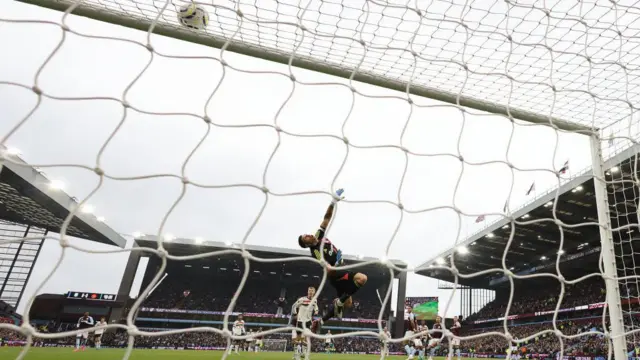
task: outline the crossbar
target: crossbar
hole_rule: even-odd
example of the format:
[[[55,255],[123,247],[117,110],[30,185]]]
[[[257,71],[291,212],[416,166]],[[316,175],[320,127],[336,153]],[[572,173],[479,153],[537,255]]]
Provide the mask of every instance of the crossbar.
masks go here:
[[[523,121],[548,126],[554,126],[562,130],[590,135],[595,129],[566,120],[542,115],[519,109],[489,102],[428,87],[411,84],[408,92],[414,95],[491,113],[502,115]],[[222,38],[211,34],[204,34],[159,22],[154,25],[153,33],[189,42],[220,49],[228,42],[226,50],[233,52],[282,64],[289,64],[291,54]],[[99,9],[79,3],[72,13],[76,15],[135,29],[147,32],[153,23],[147,19],[140,17],[123,16],[119,13],[104,9]],[[354,69],[342,67],[301,56],[295,55],[291,64],[296,67],[349,79],[353,74]],[[354,80],[364,83],[402,92],[406,92],[408,84],[402,81],[362,71],[358,71],[353,77]],[[78,3],[70,0],[15,0],[21,2],[64,12]]]

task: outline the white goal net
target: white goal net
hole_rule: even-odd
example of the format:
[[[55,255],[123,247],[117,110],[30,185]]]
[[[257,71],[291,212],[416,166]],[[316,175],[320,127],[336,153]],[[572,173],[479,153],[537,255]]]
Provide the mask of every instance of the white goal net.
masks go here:
[[[265,351],[269,351],[284,352],[287,350],[287,345],[288,341],[285,339],[264,339],[264,344],[262,349]]]
[[[230,333],[231,316],[251,271],[249,262],[312,261],[323,267],[317,299],[332,291],[325,261],[310,258],[264,259],[247,252],[244,245],[269,243],[292,247],[311,206],[287,204],[294,199],[325,207],[340,186],[348,189],[326,233],[339,247],[351,240],[353,249],[368,249],[383,270],[419,272],[431,267],[450,272],[455,283],[494,274],[524,282],[545,277],[562,286],[551,321],[522,336],[507,321],[516,296],[511,291],[498,330],[460,334],[464,340],[476,344],[493,335],[510,348],[541,337],[553,337],[549,351],[563,355],[583,337],[602,337],[608,356],[622,360],[637,337],[638,270],[638,180],[635,156],[620,173],[604,166],[606,158],[637,147],[637,123],[633,120],[640,101],[640,6],[635,1],[335,0],[214,0],[194,2],[210,16],[202,30],[181,26],[177,11],[188,2],[152,0],[24,0],[0,4],[0,108],[0,146],[39,143],[65,150],[45,152],[30,165],[80,180],[80,204],[119,202],[111,208],[118,230],[138,216],[154,217],[144,224],[158,236],[158,249],[96,250],[69,241],[62,230],[60,256],[54,259],[50,276],[43,277],[33,293],[41,293],[72,249],[88,254],[141,251],[164,260],[189,261],[233,252],[243,257],[243,278],[225,310],[222,328],[205,327],[149,332],[138,329],[133,315],[164,274],[166,262],[135,302],[125,324],[108,325],[127,332],[125,358],[129,357],[138,337],[159,337],[200,331],[229,339],[247,339]],[[545,241],[555,249],[535,261],[558,261],[542,274],[514,274],[538,248],[521,241],[516,230],[487,246],[502,249],[503,257],[483,258],[479,249],[461,244],[470,230],[506,217],[514,228],[554,222],[558,231]],[[557,317],[566,288],[601,277],[605,306],[597,329],[575,334],[562,331]],[[565,236],[578,236],[589,227],[601,242],[600,268],[567,280],[560,269],[561,255],[567,252]],[[575,174],[593,178],[594,217],[567,224],[555,205],[560,194],[544,190],[571,183]],[[184,232],[223,230],[211,237],[237,245],[221,251],[191,255],[174,254],[164,247],[180,223]],[[19,356],[24,356],[35,339],[51,340],[76,335],[78,330],[46,334],[31,326],[29,312],[34,296],[27,301],[23,325],[0,323],[0,329],[27,341]],[[332,335],[305,333],[318,342],[330,337],[371,336],[387,341],[381,309],[375,327]],[[556,194],[546,215],[532,218],[519,206],[540,195]],[[125,188],[148,180],[157,181],[158,194],[147,193],[151,187]],[[426,266],[407,270],[387,260],[394,258]],[[283,325],[253,336],[290,333],[293,327]],[[284,349],[287,341],[264,339],[265,348]],[[457,249],[446,259],[437,258],[438,246]],[[391,285],[380,297],[383,310],[391,300]],[[455,258],[467,256],[476,263],[459,268]],[[17,163],[11,152],[2,151],[0,161]],[[442,306],[444,312],[455,307],[453,294]],[[141,195],[134,203],[112,194]],[[407,339],[395,336],[388,341],[395,347]],[[165,203],[149,203],[162,193]]]

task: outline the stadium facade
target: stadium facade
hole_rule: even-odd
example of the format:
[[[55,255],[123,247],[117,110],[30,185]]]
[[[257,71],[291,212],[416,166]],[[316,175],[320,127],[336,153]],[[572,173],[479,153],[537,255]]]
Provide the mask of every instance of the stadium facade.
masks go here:
[[[58,233],[64,221],[72,209],[77,208],[78,200],[57,189],[51,187],[51,182],[42,171],[29,165],[19,157],[11,154],[7,157],[12,160],[0,162],[0,299],[16,309],[23,299],[23,294],[41,250],[45,239],[51,233]],[[93,215],[78,213],[71,221],[65,233],[70,236],[121,247],[125,246],[126,240]],[[0,145],[0,152],[8,154],[7,149]]]
[[[150,329],[161,329],[200,326],[222,326],[225,313],[229,313],[232,319],[240,314],[244,315],[248,326],[266,329],[286,325],[292,305],[298,297],[305,296],[308,286],[319,287],[323,274],[323,268],[311,259],[307,251],[249,245],[245,248],[252,256],[267,260],[263,262],[251,260],[246,267],[238,245],[181,238],[163,242],[164,248],[173,256],[189,256],[216,253],[188,260],[168,260],[166,268],[162,271],[162,259],[154,255],[140,251],[131,252],[118,294],[119,299],[128,297],[139,265],[143,259],[147,264],[142,279],[142,289],[147,288],[154,277],[161,271],[161,280],[138,310],[136,320],[137,326]],[[397,336],[402,336],[402,326],[395,326],[395,318],[402,319],[404,306],[406,285],[406,272],[392,271],[386,265],[367,263],[370,259],[344,255],[345,264],[363,264],[354,270],[368,274],[368,283],[354,297],[354,313],[346,312],[343,321],[330,321],[325,328],[334,332],[351,331],[376,328],[382,299],[395,280],[397,284],[397,293],[390,298],[395,300],[398,311],[393,318],[390,300],[383,312],[382,322],[389,324]],[[318,297],[321,308],[329,304],[336,294],[327,281]],[[137,247],[156,249],[158,244],[154,236],[143,236],[135,240]],[[119,312],[113,312],[111,319],[122,321],[131,308],[124,308]],[[237,290],[241,291],[234,308],[229,308],[231,299]],[[240,290],[239,285],[246,271],[246,285]],[[407,267],[401,261],[391,261],[398,267]]]

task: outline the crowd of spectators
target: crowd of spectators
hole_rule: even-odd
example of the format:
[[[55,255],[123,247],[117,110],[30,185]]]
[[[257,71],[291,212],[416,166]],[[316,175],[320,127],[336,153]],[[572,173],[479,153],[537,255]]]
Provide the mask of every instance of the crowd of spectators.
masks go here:
[[[203,348],[226,348],[228,342],[226,338],[214,332],[188,332],[175,334],[158,336],[137,336],[134,343],[136,348],[188,348],[192,349]],[[334,338],[335,351],[342,353],[372,353],[380,350],[380,342],[377,338],[363,337]],[[105,333],[102,339],[102,343],[104,347],[125,348],[128,343],[128,333],[119,330]],[[60,338],[43,340],[34,338],[34,342],[40,346],[48,346],[52,345],[63,346],[72,346],[75,341],[74,335]],[[24,336],[18,332],[5,330],[0,330],[0,339],[5,342],[24,341]],[[290,333],[277,333],[268,335],[265,339],[287,339],[287,350],[291,350]],[[313,340],[312,345],[312,351],[321,352],[326,350],[324,340]],[[390,343],[389,348],[393,350],[399,349],[398,345]]]
[[[603,332],[601,321],[597,319],[590,320],[572,320],[557,322],[558,329],[566,336],[585,334],[571,339],[564,337],[562,343],[565,355],[582,356],[606,356],[608,348],[601,334],[590,334],[589,332]],[[136,336],[135,348],[225,348],[228,340],[215,332],[187,332],[170,335],[154,336]],[[509,327],[509,333],[516,339],[531,338],[519,346],[529,354],[555,354],[561,349],[561,343],[557,336],[549,331],[552,327],[550,323],[536,323]],[[502,327],[479,328],[463,327],[462,337],[475,336],[475,338],[462,340],[461,347],[464,352],[473,349],[476,354],[504,355],[510,345],[504,336],[493,334],[491,332],[505,333]],[[377,338],[359,337],[334,338],[335,350],[342,353],[373,353],[380,350],[380,342]],[[129,338],[125,331],[119,330],[105,333],[102,345],[110,347],[126,347]],[[74,344],[75,336],[47,340],[34,339],[34,343],[44,346],[69,346]],[[3,342],[20,341],[26,340],[21,333],[0,329],[0,338]],[[325,351],[325,344],[323,340],[312,340],[312,350],[319,352]],[[290,339],[290,333],[267,334],[266,339]],[[444,354],[449,347],[446,338],[439,351],[440,356]],[[392,352],[401,351],[401,345],[393,343],[388,345]],[[58,326],[50,331],[44,328],[45,333],[66,330],[65,326]],[[628,338],[629,351],[636,345],[633,338]],[[291,344],[288,340],[287,347],[290,351]]]
[[[588,334],[588,332],[603,332],[601,321],[595,320],[558,322],[557,326],[563,335],[569,336],[579,334],[585,335],[570,339],[562,337],[563,348],[566,355],[602,356],[607,354],[606,342],[601,335]],[[553,328],[551,323],[536,323],[527,325],[508,327],[509,333],[516,339],[523,339],[535,336],[519,346],[529,354],[552,354],[558,352],[561,347],[560,341],[556,335],[550,332]],[[500,354],[505,354],[510,345],[504,336],[499,335],[482,335],[492,332],[504,333],[504,328],[491,328],[473,329],[462,332],[462,336],[481,335],[477,338],[462,341],[463,348],[474,349],[477,353]],[[631,338],[629,345],[634,346]]]
[[[563,318],[556,321],[557,328],[566,336],[584,334],[575,338],[563,338],[561,342],[555,334],[548,331],[554,327],[549,321],[549,315],[532,317],[510,321],[508,331],[516,340],[531,337],[520,348],[530,354],[555,354],[562,348],[565,354],[577,356],[600,356],[608,354],[607,344],[602,335],[586,334],[590,332],[603,332],[601,319],[602,309],[595,309],[561,313]],[[232,296],[237,289],[237,284],[221,281],[214,288],[203,282],[181,278],[166,281],[143,303],[144,307],[223,311],[227,309]],[[599,278],[582,281],[577,285],[566,285],[563,298],[559,300],[560,286],[528,286],[517,282],[515,295],[511,303],[510,314],[528,314],[540,311],[555,309],[560,300],[562,309],[604,301],[604,282]],[[244,287],[252,291],[242,291],[233,311],[254,313],[289,314],[291,306],[299,296],[306,295],[307,282],[294,283],[270,282],[263,279],[249,277]],[[489,333],[493,332],[504,333],[501,321],[473,324],[475,319],[490,319],[504,316],[509,297],[507,292],[498,294],[495,300],[464,321],[462,336],[475,338],[463,340],[461,346],[464,352],[472,349],[478,354],[504,355],[510,345],[504,336]],[[200,347],[223,348],[227,346],[227,339],[213,332],[190,332],[163,336],[137,336],[134,346],[144,348],[196,348]],[[380,304],[375,293],[376,286],[368,290],[362,289],[355,298],[354,306],[344,317],[377,318],[380,310]],[[346,353],[377,352],[381,347],[377,338],[355,337],[334,339],[336,351]],[[103,341],[104,346],[125,347],[128,340],[127,332],[117,331],[105,334]],[[0,329],[0,338],[11,341],[23,339],[19,333]],[[326,287],[327,293],[320,293],[319,304],[329,304],[332,289]],[[49,341],[58,345],[73,345],[74,337],[68,337]],[[59,324],[51,332],[71,330],[74,324]],[[267,339],[290,339],[290,334],[281,333],[268,335]],[[313,340],[313,351],[324,351],[324,341]],[[622,293],[623,297],[636,297],[630,293],[638,290],[626,288]],[[640,336],[637,343],[632,337],[628,339],[629,350],[640,343]],[[401,351],[401,344],[390,344],[391,351]],[[449,348],[446,339],[440,350],[441,354]],[[640,327],[640,319],[635,319],[632,328]],[[625,304],[630,309],[638,304]]]
[[[533,286],[525,281],[516,283],[513,300],[509,312],[510,315],[517,314],[524,314],[555,309],[560,299],[560,295],[561,291],[559,283],[555,282],[553,285],[545,284],[545,286]],[[597,303],[604,301],[605,293],[603,280],[598,278],[584,280],[576,285],[565,285],[565,291],[559,308],[569,308],[581,305]],[[506,311],[509,298],[509,291],[498,293],[495,300],[486,305],[479,311],[468,318],[468,320],[489,319],[505,316]]]

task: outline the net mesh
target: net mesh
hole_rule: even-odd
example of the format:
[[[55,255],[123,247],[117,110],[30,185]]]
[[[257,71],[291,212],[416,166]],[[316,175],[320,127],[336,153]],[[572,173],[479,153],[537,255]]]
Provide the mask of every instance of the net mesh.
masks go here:
[[[637,345],[638,335],[633,331],[639,328],[638,305],[640,298],[638,276],[640,269],[637,254],[637,244],[633,244],[638,238],[638,207],[639,195],[637,171],[637,156],[633,156],[628,160],[608,170],[605,175],[609,178],[607,186],[612,223],[612,227],[619,229],[613,233],[617,268],[617,274],[620,278],[620,292],[625,330],[629,332],[627,343]],[[609,142],[608,147],[615,148],[621,145]]]
[[[211,24],[197,36],[222,39],[224,44],[238,43],[268,53],[285,54],[290,60],[302,58],[346,69],[352,73],[371,73],[384,81],[400,81],[408,87],[419,86],[476,99],[488,105],[497,104],[538,114],[542,117],[567,118],[575,123],[595,128],[617,129],[616,138],[628,144],[637,144],[630,123],[639,94],[637,33],[640,29],[640,9],[634,2],[586,1],[578,2],[556,1],[533,2],[515,1],[333,1],[216,1],[202,4],[211,15]],[[224,250],[242,255],[247,269],[249,261],[281,261],[285,259],[260,259],[243,249],[244,244],[261,217],[268,200],[276,196],[316,193],[331,195],[351,151],[392,148],[402,154],[400,165],[404,172],[393,200],[345,200],[353,202],[390,204],[400,209],[402,215],[434,211],[440,207],[418,206],[410,208],[403,203],[401,193],[410,158],[430,156],[452,157],[465,166],[489,163],[468,161],[460,150],[462,133],[474,126],[466,122],[468,110],[456,105],[421,105],[418,99],[407,94],[394,93],[377,96],[361,90],[355,82],[315,81],[306,84],[322,86],[339,86],[352,92],[352,99],[342,118],[342,130],[339,135],[300,134],[288,130],[279,123],[281,113],[304,82],[296,78],[293,67],[283,70],[263,72],[289,79],[293,85],[269,124],[228,125],[218,123],[207,111],[181,114],[202,119],[206,123],[205,138],[214,127],[254,128],[267,126],[277,134],[278,139],[264,168],[262,181],[254,184],[204,184],[188,180],[183,170],[181,174],[152,174],[144,177],[174,176],[182,180],[186,186],[210,188],[251,188],[264,192],[264,203],[243,238],[239,250]],[[266,176],[284,136],[301,137],[325,137],[344,144],[347,152],[331,183],[319,190],[278,193],[267,188]],[[19,129],[29,123],[43,99],[69,100],[104,99],[117,102],[128,110],[154,115],[175,115],[170,113],[145,111],[127,97],[129,92],[157,58],[169,58],[189,62],[189,57],[164,55],[153,48],[153,35],[142,41],[113,37],[109,40],[140,44],[152,54],[148,65],[132,76],[119,97],[76,97],[51,94],[40,83],[40,78],[68,39],[64,36],[40,64],[32,82],[25,83],[0,79],[0,86],[33,91],[38,100],[27,114],[15,118],[0,142],[6,145]],[[404,102],[410,113],[403,118],[403,128],[399,143],[364,145],[348,141],[344,129],[347,123],[356,121],[352,115],[355,98]],[[160,24],[175,28],[176,35],[187,30],[178,26],[175,13],[177,3],[131,0],[70,2],[50,0],[36,3],[72,12],[85,7],[143,24],[150,23],[149,34]],[[457,147],[445,153],[433,153],[408,148],[404,142],[404,135],[412,120],[411,113],[422,107],[448,109],[461,122],[460,131],[454,135]],[[164,273],[162,267],[130,311],[126,325],[108,325],[128,331],[128,346],[125,358],[129,357],[137,336],[161,336],[178,333],[203,331],[234,338],[229,331],[230,316],[225,316],[223,330],[203,327],[153,332],[142,331],[135,326],[133,314]],[[34,338],[54,338],[75,335],[77,331],[54,334],[42,334],[30,326],[28,309],[22,326],[0,324],[0,329],[19,332],[29,340],[20,356],[26,355]],[[636,204],[637,177],[633,171],[633,192],[610,186],[618,228],[629,213],[619,206],[630,201]],[[456,280],[496,272],[505,273],[509,279],[536,277],[514,275],[507,264],[475,271],[455,268],[454,255],[450,264],[437,264],[454,272]],[[86,37],[67,22],[67,15],[56,21],[30,20],[0,16],[0,25],[28,24],[56,27],[66,32]],[[564,352],[564,344],[576,337],[560,331],[555,318],[549,328],[519,337],[519,343],[544,335],[554,336],[556,349]],[[220,97],[219,87],[231,71],[250,74],[254,71],[240,68],[224,57],[224,51],[206,58],[218,61],[224,71],[207,101]],[[163,247],[164,237],[158,236],[158,249],[126,249],[121,252],[144,251],[164,259],[180,261],[215,256],[218,252],[186,256],[171,254]],[[626,298],[637,298],[635,264],[618,263]],[[69,222],[68,217],[59,240],[63,253],[51,274],[58,268],[69,248],[91,253],[96,252],[69,243],[64,235]],[[100,153],[94,166],[72,164],[104,178],[132,180],[137,178],[114,176],[100,167]],[[453,191],[446,208],[466,216],[504,216],[500,211],[484,214],[468,213],[459,207]],[[475,334],[465,341],[496,335],[507,345],[514,336],[504,322],[504,332]],[[617,237],[619,249],[616,255],[634,254],[631,236]],[[380,318],[377,331],[358,331],[335,335],[339,337],[361,335],[385,337]],[[181,195],[163,219],[157,234],[164,235],[167,218],[182,199]],[[231,312],[246,281],[247,270],[229,306]],[[514,165],[508,157],[490,161],[506,166],[514,176]],[[608,335],[608,323],[603,316],[604,331],[585,332],[579,336]],[[512,219],[518,223],[533,223],[555,219],[555,213],[544,219]],[[555,178],[560,184],[559,166],[540,170]],[[632,309],[626,309],[628,330],[636,329]],[[375,262],[399,271],[408,271],[386,261],[387,257]],[[185,167],[200,147],[200,142],[183,161]],[[560,234],[577,224],[559,224]],[[324,266],[323,262],[304,257],[285,261],[314,261]],[[83,201],[87,201],[102,188],[100,183]],[[547,275],[567,284],[557,271]],[[386,308],[391,292],[390,286],[383,299]],[[267,331],[263,335],[293,329],[283,328]],[[4,161],[11,161],[11,154],[3,153]],[[388,241],[390,247],[396,237],[395,232]],[[125,111],[121,124],[131,115]],[[109,149],[111,137],[102,144]],[[463,175],[455,173],[454,180],[459,180]],[[0,240],[3,245],[16,240]],[[35,293],[50,279],[50,274]],[[120,126],[110,133],[116,136]],[[326,337],[306,332],[316,338]],[[407,339],[390,339],[396,343]]]

